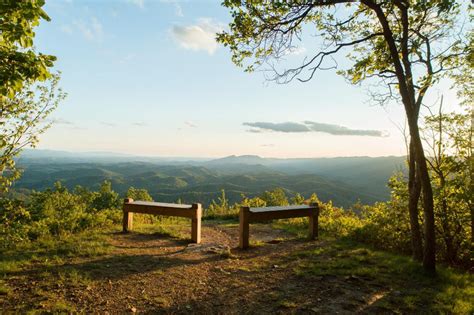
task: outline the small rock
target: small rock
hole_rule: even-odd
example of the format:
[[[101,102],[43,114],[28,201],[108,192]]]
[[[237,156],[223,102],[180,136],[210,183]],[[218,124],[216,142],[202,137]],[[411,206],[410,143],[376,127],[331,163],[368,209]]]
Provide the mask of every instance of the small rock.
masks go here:
[[[134,307],[131,307],[130,310],[132,313],[136,313],[137,311],[138,310]]]
[[[278,268],[280,267],[277,265],[274,265],[271,267],[275,269]]]

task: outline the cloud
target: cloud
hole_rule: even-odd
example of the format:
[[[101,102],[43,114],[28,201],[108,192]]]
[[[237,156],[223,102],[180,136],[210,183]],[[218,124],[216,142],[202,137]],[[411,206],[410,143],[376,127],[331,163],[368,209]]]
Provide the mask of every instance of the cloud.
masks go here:
[[[131,123],[131,125],[140,127],[144,127],[147,126],[147,123],[143,122],[135,122]]]
[[[183,11],[182,8],[179,3],[175,2],[174,1],[175,11],[176,16],[180,17],[184,17]]]
[[[141,9],[144,9],[145,5],[145,1],[143,0],[131,0],[127,1],[135,5]]]
[[[100,122],[100,124],[108,127],[115,127],[118,126],[114,123],[104,122]]]
[[[252,129],[251,133],[252,132],[275,131],[288,133],[299,132],[307,132],[312,131],[308,127],[303,124],[292,122],[277,123],[265,122],[244,122],[243,125],[253,127],[259,129]]]
[[[199,19],[197,24],[186,26],[173,26],[171,33],[174,39],[178,44],[181,47],[188,50],[199,51],[205,51],[212,56],[219,46],[216,40],[216,33],[223,29],[223,25],[215,22],[210,19]]]
[[[137,55],[134,53],[130,53],[126,55],[122,58],[117,61],[121,64],[126,64],[134,60],[135,58],[136,60]]]
[[[69,25],[62,25],[60,28],[61,31],[67,34],[72,34],[73,32],[73,30],[71,26]]]
[[[383,131],[375,130],[371,130],[351,129],[343,126],[332,124],[321,123],[310,121],[304,121],[303,123],[289,122],[280,123],[262,122],[244,122],[243,125],[252,127],[257,129],[250,129],[249,132],[265,132],[272,131],[288,133],[315,132],[321,132],[337,136],[350,135],[364,136],[381,137],[387,137],[388,133]]]
[[[307,52],[305,47],[291,47],[284,53],[287,55],[291,55],[296,56],[301,55]]]
[[[309,121],[305,121],[304,123],[309,126],[312,131],[329,133],[333,135],[352,135],[365,136],[382,137],[389,135],[385,132],[377,130],[350,129],[346,127],[332,124],[328,124]]]
[[[178,1],[179,0],[160,0],[161,3],[170,4],[174,6],[175,11],[175,15],[178,17],[184,17],[183,11],[181,6]]]
[[[193,122],[189,121],[185,121],[184,124],[189,127],[192,128],[197,128],[197,124],[196,126]]]
[[[263,145],[259,145],[262,147],[275,147],[275,144],[261,144]]]
[[[47,119],[46,122],[56,125],[67,125],[71,126],[75,125],[74,123],[68,120],[61,118],[54,118],[50,119]]]
[[[94,41],[98,42],[102,41],[103,37],[104,34],[102,25],[98,19],[94,17],[92,17],[89,21],[79,20],[74,21],[73,24],[77,29],[86,39],[90,41]]]
[[[54,118],[45,120],[47,123],[51,123],[54,127],[54,125],[61,125],[69,129],[81,130],[85,130],[86,128],[78,126],[77,124],[71,121],[61,118]]]

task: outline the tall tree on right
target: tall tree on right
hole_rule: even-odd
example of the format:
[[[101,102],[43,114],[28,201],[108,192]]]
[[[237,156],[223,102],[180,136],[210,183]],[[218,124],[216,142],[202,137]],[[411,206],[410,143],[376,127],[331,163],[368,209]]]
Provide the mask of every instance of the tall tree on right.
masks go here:
[[[249,71],[265,66],[270,79],[284,84],[294,79],[304,82],[311,80],[317,71],[339,68],[334,56],[346,50],[350,66],[337,72],[356,84],[366,81],[377,84],[371,90],[372,98],[382,105],[395,101],[402,103],[406,113],[410,136],[410,165],[409,169],[410,185],[410,213],[414,256],[421,259],[422,248],[417,206],[421,191],[423,195],[424,234],[423,265],[428,272],[434,273],[436,256],[433,194],[418,123],[421,108],[427,91],[445,75],[455,70],[456,60],[468,54],[470,49],[464,38],[465,29],[457,19],[466,16],[461,13],[461,3],[454,0],[316,0],[282,1],[254,0],[225,0],[222,4],[230,10],[232,18],[228,29],[217,35],[217,40],[231,49],[233,62]],[[296,49],[298,41],[316,40],[321,47],[307,55],[296,67],[286,67],[282,60]],[[316,37],[306,36],[308,32]]]

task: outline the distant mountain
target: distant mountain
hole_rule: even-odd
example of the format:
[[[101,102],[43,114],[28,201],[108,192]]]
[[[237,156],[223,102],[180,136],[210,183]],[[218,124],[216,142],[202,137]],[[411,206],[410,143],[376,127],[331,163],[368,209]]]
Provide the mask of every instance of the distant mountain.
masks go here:
[[[74,152],[50,150],[34,149],[25,149],[18,159],[19,163],[29,164],[32,163],[49,163],[53,162],[58,163],[82,163],[86,162],[103,163],[132,162],[138,161],[165,164],[181,164],[191,162],[198,163],[210,160],[209,158],[179,157],[160,157],[140,156],[111,152],[92,151],[90,152]]]
[[[242,155],[240,156],[232,155],[226,157],[212,160],[207,162],[206,164],[209,165],[213,165],[234,164],[247,164],[251,165],[262,164],[266,164],[271,159],[266,159],[256,155]]]
[[[308,197],[315,191],[324,201],[332,200],[337,204],[343,206],[349,206],[359,199],[364,202],[371,203],[384,198],[378,195],[359,191],[347,184],[310,174],[302,175],[289,175],[277,172],[272,172],[268,169],[263,172],[259,172],[244,174],[245,170],[241,170],[241,174],[223,174],[201,166],[182,166],[158,165],[142,162],[140,163],[119,163],[107,164],[85,163],[59,164],[37,164],[23,165],[24,169],[23,177],[15,184],[14,188],[42,190],[52,187],[55,181],[61,181],[66,187],[73,188],[78,185],[97,189],[104,180],[110,180],[114,189],[123,195],[130,186],[147,189],[156,200],[172,202],[180,199],[186,202],[200,202],[207,204],[220,195],[220,191],[224,189],[231,202],[240,201],[242,193],[252,198],[264,191],[280,187],[284,188],[290,197],[298,192]]]
[[[358,157],[289,159],[263,158],[255,155],[233,156],[217,159],[185,159],[175,160],[168,158],[115,155],[107,153],[84,153],[80,154],[65,152],[35,150],[25,152],[17,164],[25,170],[22,178],[15,184],[15,188],[41,190],[52,187],[55,181],[61,181],[66,186],[72,188],[79,185],[96,190],[105,179],[111,181],[114,189],[123,195],[130,186],[147,189],[155,199],[170,202],[180,199],[187,202],[201,202],[206,204],[220,195],[221,189],[225,189],[230,202],[239,201],[242,193],[251,197],[280,186],[291,196],[298,192],[307,197],[315,191],[323,201],[333,200],[334,204],[347,207],[351,205],[359,199],[366,204],[389,199],[388,180],[395,171],[404,171],[405,157]]]

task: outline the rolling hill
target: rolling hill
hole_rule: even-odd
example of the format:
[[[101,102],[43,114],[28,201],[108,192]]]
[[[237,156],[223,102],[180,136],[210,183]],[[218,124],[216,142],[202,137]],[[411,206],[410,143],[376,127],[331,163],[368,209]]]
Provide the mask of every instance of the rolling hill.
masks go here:
[[[51,187],[57,181],[61,181],[66,187],[73,188],[78,185],[96,190],[105,179],[111,181],[114,189],[123,196],[130,186],[147,189],[155,200],[171,202],[180,199],[184,202],[201,202],[205,205],[219,196],[222,189],[226,191],[227,196],[231,202],[240,201],[242,193],[252,198],[266,190],[282,187],[290,197],[298,192],[307,197],[315,191],[323,201],[332,200],[335,205],[348,207],[358,200],[368,204],[387,199],[390,195],[385,183],[394,171],[403,169],[404,157],[382,157],[378,158],[362,157],[304,159],[269,159],[256,156],[230,156],[225,158],[210,160],[202,160],[182,159],[177,161],[127,156],[109,156],[105,154],[93,156],[87,162],[87,155],[73,158],[62,152],[56,159],[53,150],[36,155],[31,152],[17,162],[24,171],[22,178],[14,185],[16,189],[43,190]]]

